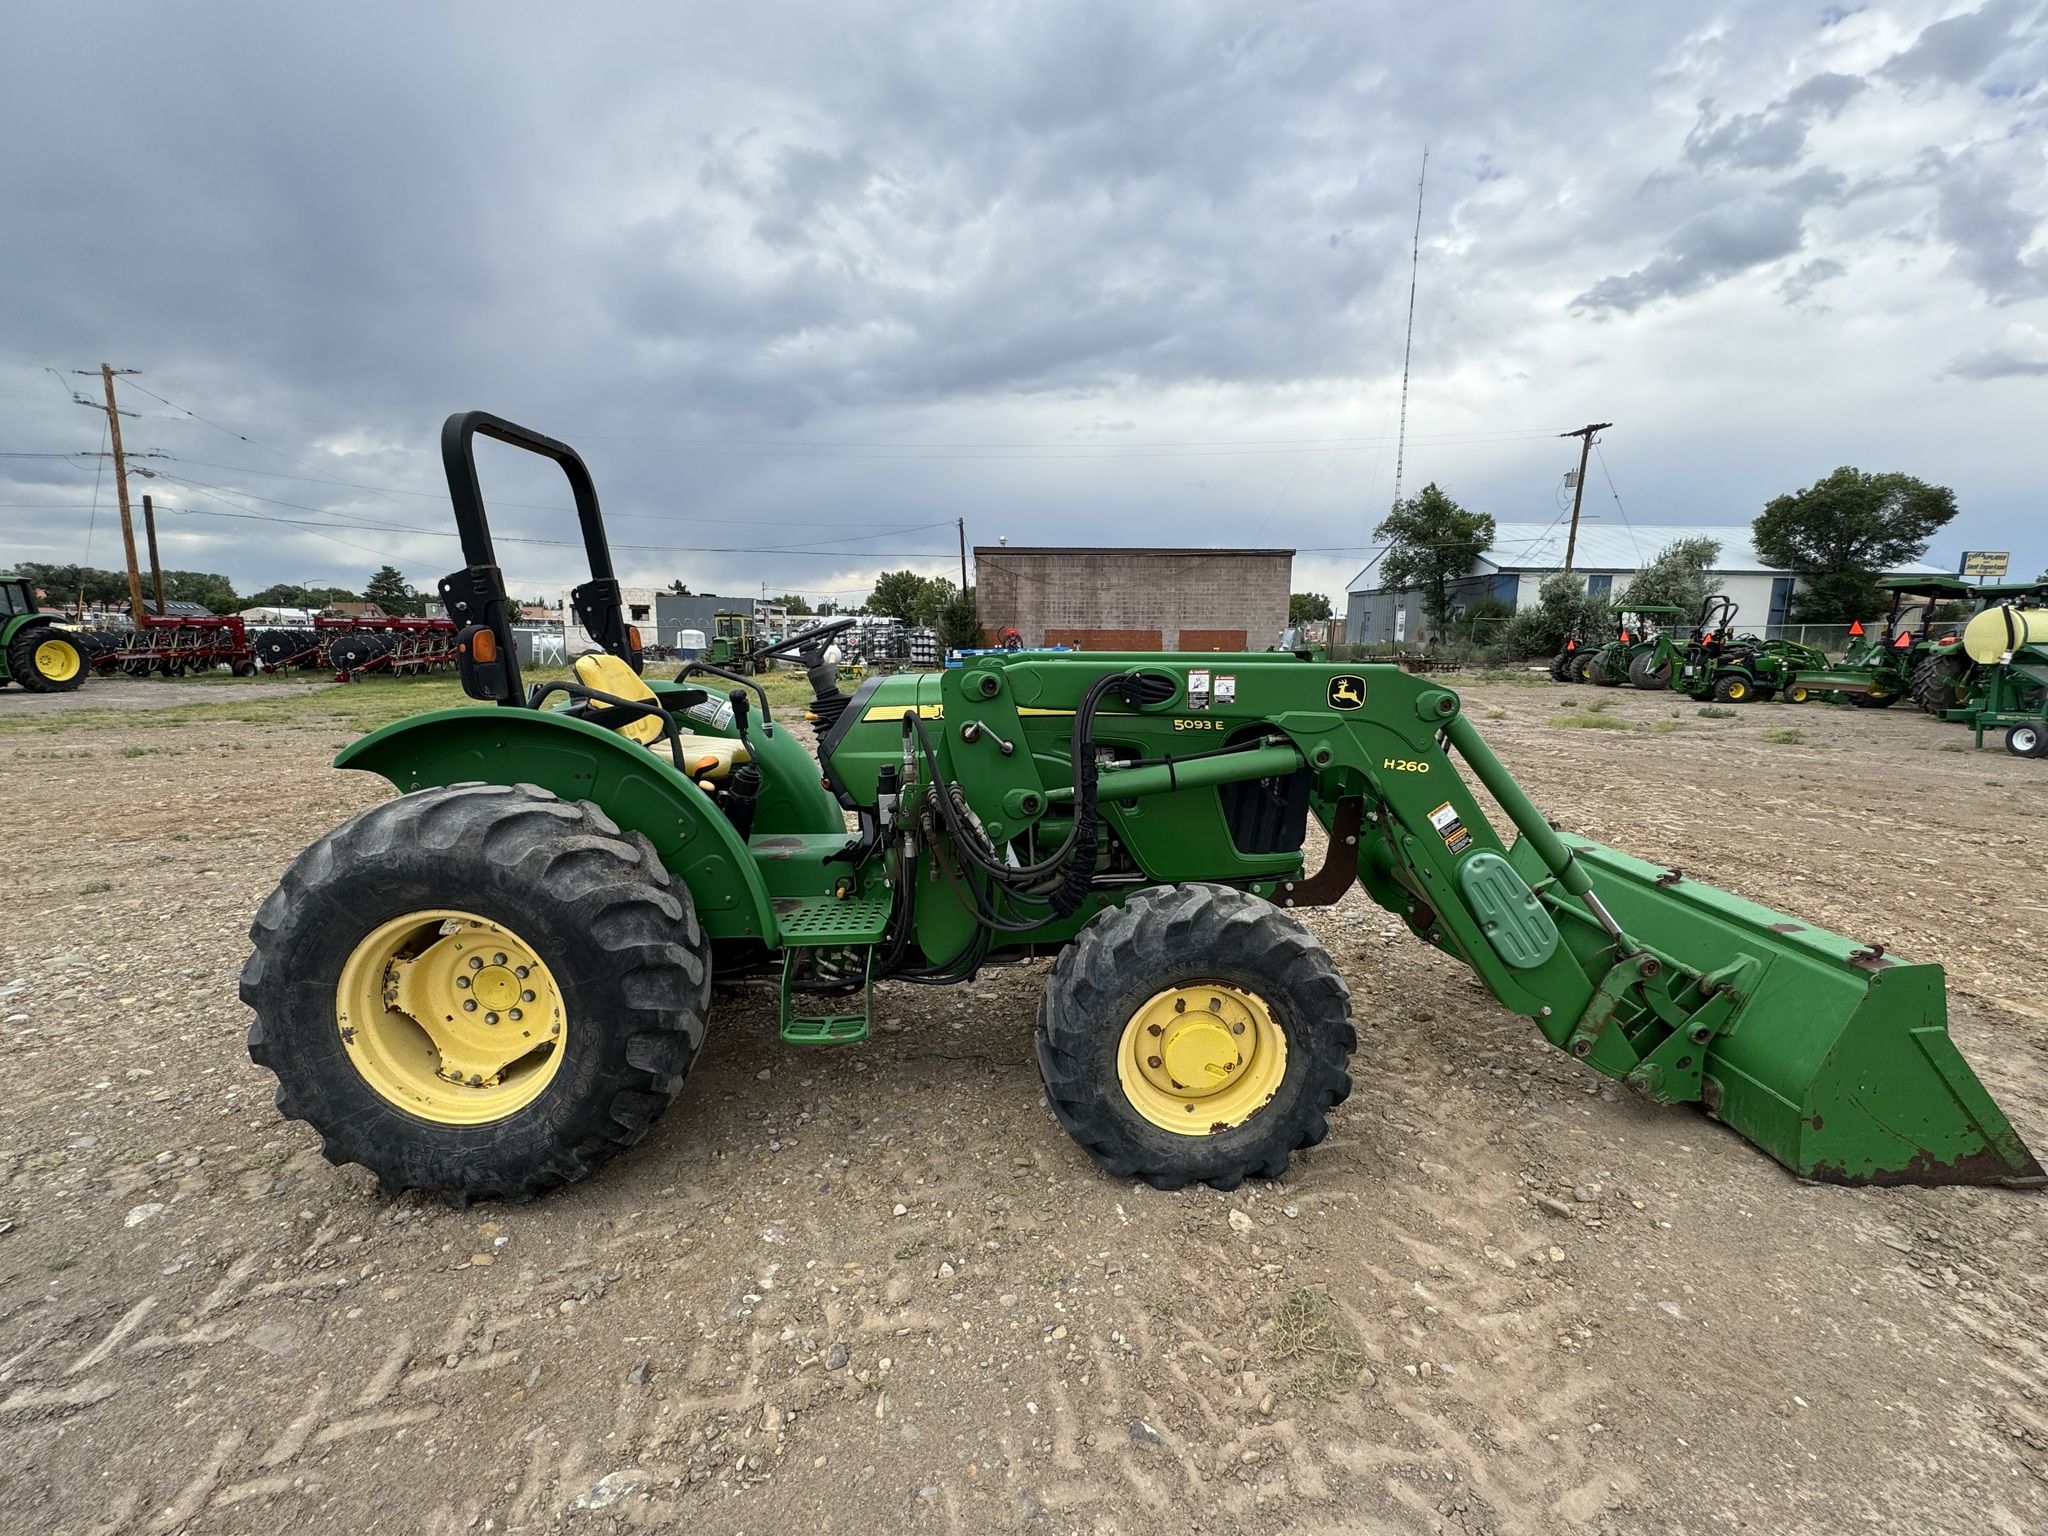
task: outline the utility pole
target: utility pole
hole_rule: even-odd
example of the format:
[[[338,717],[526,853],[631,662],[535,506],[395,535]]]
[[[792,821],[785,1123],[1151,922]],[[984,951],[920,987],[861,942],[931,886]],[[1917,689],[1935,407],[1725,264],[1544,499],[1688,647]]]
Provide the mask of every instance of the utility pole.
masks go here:
[[[968,573],[967,556],[964,532],[964,516],[956,519],[956,525],[959,535],[960,563],[960,591],[964,594],[968,589]]]
[[[161,617],[166,615],[166,605],[162,570],[160,562],[154,517],[152,496],[146,492],[142,499],[143,514],[156,614]]]
[[[1573,568],[1586,473],[1594,433],[1612,427],[1612,422],[1591,423],[1577,430],[1560,434],[1560,437],[1579,437],[1582,443],[1581,457],[1574,488],[1574,496],[1568,540],[1563,569],[1568,572]]]
[[[134,373],[133,369],[115,370],[104,362],[99,371],[103,382],[112,453],[116,470],[118,506],[125,554],[132,620],[138,630],[144,627],[144,609],[119,419],[121,414],[117,406],[113,381],[117,373]],[[82,396],[74,396],[81,403],[91,405],[91,401]],[[90,369],[77,372],[89,375]]]

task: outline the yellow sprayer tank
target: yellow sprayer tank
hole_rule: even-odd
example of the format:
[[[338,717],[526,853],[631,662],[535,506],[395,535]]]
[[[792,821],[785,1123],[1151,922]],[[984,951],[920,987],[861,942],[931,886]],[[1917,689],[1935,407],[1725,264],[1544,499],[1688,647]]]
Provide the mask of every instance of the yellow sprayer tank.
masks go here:
[[[2048,654],[2048,609],[2022,609],[2007,605],[1998,605],[1985,610],[1971,619],[1964,631],[1962,644],[1970,658],[1981,665],[1996,664],[2006,659],[2008,654],[2028,646]]]

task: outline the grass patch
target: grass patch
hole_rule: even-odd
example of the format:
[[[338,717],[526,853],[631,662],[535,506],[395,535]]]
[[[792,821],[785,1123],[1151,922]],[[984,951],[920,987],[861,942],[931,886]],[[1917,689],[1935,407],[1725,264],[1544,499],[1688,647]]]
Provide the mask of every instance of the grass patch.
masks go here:
[[[1551,716],[1548,723],[1553,727],[1628,731],[1634,729],[1629,722],[1588,710]]]
[[[105,893],[114,890],[114,882],[107,880],[94,880],[79,888],[79,895],[89,895]]]
[[[1454,675],[1460,683],[1480,683],[1512,686],[1543,687],[1554,686],[1546,667],[1533,669],[1521,667],[1469,667]]]
[[[1696,714],[1701,718],[1714,719],[1733,718],[1740,712],[1736,709],[1710,705],[1697,710]]]
[[[1781,727],[1764,730],[1763,737],[1765,741],[1777,744],[1798,744],[1804,741],[1803,733],[1797,727]]]
[[[1664,734],[1674,733],[1683,729],[1682,722],[1675,718],[1666,718],[1654,722],[1651,728],[1655,733]]]
[[[1614,707],[1615,699],[1602,697],[1592,700],[1582,705],[1583,709],[1589,712],[1606,712]]]
[[[1507,718],[1509,713],[1505,708],[1498,706],[1489,706],[1486,711],[1486,717],[1490,720],[1503,720]]]
[[[916,1259],[924,1253],[926,1246],[925,1239],[919,1238],[903,1245],[895,1251],[894,1258],[899,1261],[907,1261]]]
[[[1367,1365],[1367,1357],[1352,1334],[1335,1315],[1328,1297],[1312,1290],[1298,1289],[1286,1296],[1271,1313],[1268,1326],[1269,1346],[1276,1360],[1301,1362],[1289,1384],[1291,1390],[1310,1402],[1326,1401],[1347,1389]]]
[[[1961,742],[1950,742],[1942,745],[1939,750],[1944,752],[1959,753],[1966,753],[1974,750],[1973,745]]]

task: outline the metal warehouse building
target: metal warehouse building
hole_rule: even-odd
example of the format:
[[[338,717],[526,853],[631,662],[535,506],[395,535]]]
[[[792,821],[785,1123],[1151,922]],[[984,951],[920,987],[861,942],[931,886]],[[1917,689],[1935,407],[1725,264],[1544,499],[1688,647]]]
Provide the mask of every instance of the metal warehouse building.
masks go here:
[[[1711,576],[1715,588],[1737,601],[1742,628],[1760,631],[1783,625],[1797,584],[1793,574],[1766,564],[1753,547],[1749,525],[1640,525],[1617,527],[1584,521],[1579,526],[1573,564],[1593,596],[1607,598],[1624,591],[1638,571],[1680,540],[1706,538],[1721,545]],[[1491,545],[1480,554],[1468,576],[1450,585],[1454,605],[1460,609],[1490,596],[1519,609],[1535,606],[1543,578],[1563,568],[1568,529],[1558,524],[1499,522]],[[1425,627],[1420,589],[1391,589],[1379,584],[1376,564],[1367,566],[1351,582],[1347,593],[1345,639],[1354,644],[1417,640]],[[1893,575],[1939,574],[1939,568],[1914,561],[1887,573]]]
[[[1293,549],[1201,549],[978,546],[974,551],[977,604],[986,642],[994,645],[1004,628],[1017,628],[1026,646],[1062,644],[1084,650],[1148,650],[1191,651],[1265,649],[1275,643],[1288,618]]]

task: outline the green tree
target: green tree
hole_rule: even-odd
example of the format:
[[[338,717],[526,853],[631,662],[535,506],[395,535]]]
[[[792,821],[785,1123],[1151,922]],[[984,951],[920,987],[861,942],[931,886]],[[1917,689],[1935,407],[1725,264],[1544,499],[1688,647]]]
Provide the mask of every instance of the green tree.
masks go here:
[[[1328,596],[1317,593],[1296,593],[1289,596],[1289,625],[1294,626],[1329,619],[1333,613],[1332,603]]]
[[[1868,474],[1845,465],[1807,488],[1773,499],[1753,524],[1754,543],[1765,562],[1798,575],[1806,588],[1793,599],[1793,617],[1806,622],[1844,622],[1867,618],[1882,611],[1886,598],[1877,581],[1884,572],[1921,557],[1932,535],[1951,522],[1957,511],[1953,490],[1898,472]]]
[[[1615,602],[1617,608],[1640,606],[1668,606],[1678,608],[1689,617],[1697,614],[1704,600],[1716,587],[1709,574],[1720,555],[1721,545],[1713,539],[1698,538],[1677,541],[1640,569]]]
[[[219,573],[165,570],[163,574],[166,600],[199,603],[215,614],[230,613],[244,605],[238,597],[229,578]],[[146,605],[151,599],[150,584],[146,575],[143,582]]]
[[[871,614],[896,618],[906,622],[922,622],[919,616],[921,610],[928,610],[944,599],[942,595],[935,597],[932,591],[934,580],[909,570],[884,572],[877,580],[866,604],[867,611]],[[950,593],[951,583],[944,583],[946,590]]]
[[[672,579],[668,590],[671,595],[684,596],[692,595],[687,585],[680,579]]]
[[[320,609],[337,602],[357,600],[358,594],[348,589],[337,587],[318,587],[287,583],[277,583],[244,597],[240,605],[246,608],[265,607]]]
[[[1583,575],[1561,570],[1546,577],[1540,585],[1537,604],[1519,610],[1502,637],[1506,653],[1514,659],[1554,656],[1564,649],[1567,639],[1575,635],[1584,640],[1604,634],[1609,618],[1608,604],[1588,593]]]
[[[974,588],[970,586],[963,591],[950,590],[938,610],[934,627],[937,631],[941,645],[949,649],[973,648],[983,643]]]
[[[807,600],[799,594],[787,593],[773,599],[773,602],[785,608],[791,616],[804,616],[811,615],[813,611]]]
[[[410,612],[416,595],[414,590],[397,569],[387,564],[374,573],[364,589],[364,600],[376,604],[388,614],[401,615]]]
[[[1420,588],[1430,635],[1442,635],[1448,628],[1451,610],[1450,584],[1468,575],[1474,562],[1495,536],[1495,521],[1491,515],[1466,511],[1432,482],[1417,494],[1399,501],[1374,532],[1376,537],[1388,540],[1390,545],[1381,562],[1381,581],[1391,589]]]

